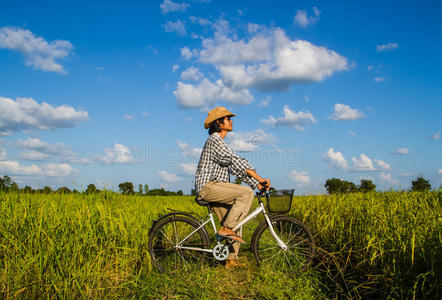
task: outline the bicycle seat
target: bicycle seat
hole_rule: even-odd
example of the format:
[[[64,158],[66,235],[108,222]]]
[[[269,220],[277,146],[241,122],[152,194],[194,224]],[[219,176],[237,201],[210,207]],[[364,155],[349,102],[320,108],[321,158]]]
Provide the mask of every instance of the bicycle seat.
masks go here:
[[[196,197],[195,200],[196,203],[201,206],[209,206],[210,204],[211,203],[203,199],[198,199],[200,198]]]

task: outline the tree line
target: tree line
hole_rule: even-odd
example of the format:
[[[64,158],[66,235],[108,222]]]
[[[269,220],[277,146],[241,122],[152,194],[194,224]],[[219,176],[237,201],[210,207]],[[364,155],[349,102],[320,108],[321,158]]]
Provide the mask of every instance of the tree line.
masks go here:
[[[75,189],[72,190],[65,186],[59,188],[55,190],[48,186],[45,186],[41,189],[34,189],[31,187],[26,185],[24,188],[20,188],[17,183],[12,180],[9,176],[4,175],[2,179],[0,176],[0,191],[6,192],[11,191],[16,191],[26,193],[39,193],[43,194],[58,193],[62,193],[66,194],[73,193],[82,193],[87,194],[100,193],[101,191],[93,184],[88,185],[85,191],[81,192]],[[376,185],[370,180],[360,180],[360,184],[357,185],[352,182],[336,178],[333,178],[326,180],[324,186],[329,194],[364,192],[371,192],[376,190]],[[121,194],[128,195],[163,196],[183,196],[184,194],[182,190],[175,192],[166,190],[163,188],[150,190],[148,184],[138,184],[138,191],[135,191],[133,183],[129,182],[123,182],[118,185],[119,191]],[[411,182],[411,186],[410,191],[427,191],[431,190],[431,184],[421,176],[420,176]],[[196,195],[195,189],[191,189],[191,195]],[[234,183],[241,184],[241,181],[237,178]]]
[[[370,180],[364,180],[366,179],[361,180],[359,185],[357,185],[352,182],[347,181],[336,178],[332,178],[327,180],[324,186],[329,194],[336,194],[360,192],[372,192],[376,190],[376,185]],[[411,182],[411,186],[410,191],[417,191],[422,192],[431,190],[431,185],[428,180],[424,179],[421,175]]]
[[[34,189],[27,185],[22,188],[8,176],[4,175],[3,177],[0,177],[0,191],[7,192],[13,192],[13,191],[25,193],[49,194],[54,193],[59,193],[68,194],[72,193],[77,194],[83,193],[84,194],[91,194],[103,192],[98,188],[93,184],[89,184],[84,191],[79,191],[76,189],[72,190],[65,186],[59,188],[54,190],[49,186],[45,186],[40,189]],[[157,196],[155,195],[164,196],[183,196],[184,194],[182,190],[179,190],[176,192],[165,190],[164,188],[154,189],[150,190],[148,184],[139,184],[138,191],[135,191],[133,183],[129,182],[124,182],[119,184],[119,193],[126,195],[134,195]]]

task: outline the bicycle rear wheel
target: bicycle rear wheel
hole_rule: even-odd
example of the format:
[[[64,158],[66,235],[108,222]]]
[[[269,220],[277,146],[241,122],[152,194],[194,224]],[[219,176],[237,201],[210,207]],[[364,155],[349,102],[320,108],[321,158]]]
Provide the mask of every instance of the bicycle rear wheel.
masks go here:
[[[152,263],[159,271],[166,272],[170,272],[179,269],[190,269],[195,266],[201,264],[206,255],[204,252],[179,248],[179,244],[185,247],[208,248],[209,244],[209,240],[207,232],[204,227],[196,230],[199,226],[198,222],[192,219],[182,216],[171,215],[159,221],[152,229],[150,233],[148,247]],[[184,242],[181,241],[188,237]]]
[[[273,228],[277,236],[289,247],[285,251],[278,245],[271,233],[267,223],[265,221],[260,224],[255,231],[252,238],[252,251],[259,266],[268,264],[273,269],[278,269],[284,272],[289,272],[293,274],[299,273],[305,271],[307,267],[311,264],[315,250],[314,239],[308,228],[304,224],[292,217],[286,216],[278,216],[274,217],[270,217]]]

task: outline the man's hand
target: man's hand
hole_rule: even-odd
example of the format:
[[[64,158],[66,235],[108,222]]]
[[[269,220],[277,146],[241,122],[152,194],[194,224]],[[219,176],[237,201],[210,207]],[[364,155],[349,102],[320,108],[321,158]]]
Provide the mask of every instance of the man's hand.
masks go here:
[[[257,186],[258,189],[261,190],[264,188],[267,190],[271,189],[270,188],[270,180],[268,179],[264,179],[257,174],[254,170],[246,170],[246,173],[250,176],[256,179],[259,183]]]
[[[260,191],[264,189],[269,190],[271,186],[270,183],[270,179],[262,179],[262,180],[257,186],[257,187]]]

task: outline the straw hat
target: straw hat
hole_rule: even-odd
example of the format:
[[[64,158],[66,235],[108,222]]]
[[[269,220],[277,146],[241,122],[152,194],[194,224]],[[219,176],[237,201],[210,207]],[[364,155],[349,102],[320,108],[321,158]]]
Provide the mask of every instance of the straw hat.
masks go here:
[[[236,115],[230,112],[224,107],[217,107],[208,112],[208,116],[205,121],[204,124],[205,129],[208,129],[210,124],[211,123],[216,120],[223,117],[234,116]]]

